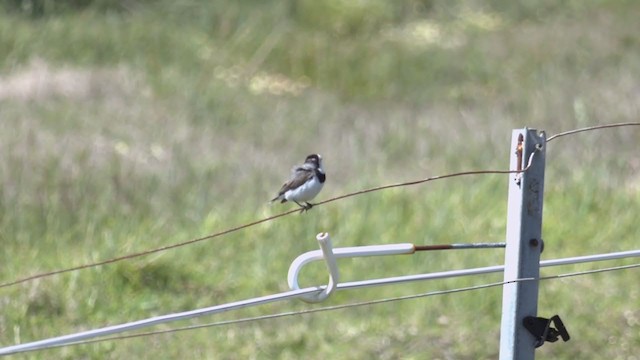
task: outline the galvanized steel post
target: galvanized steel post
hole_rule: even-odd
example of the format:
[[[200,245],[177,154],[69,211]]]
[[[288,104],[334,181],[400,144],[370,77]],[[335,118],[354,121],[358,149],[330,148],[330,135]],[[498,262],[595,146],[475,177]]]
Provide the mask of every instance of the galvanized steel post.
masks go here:
[[[523,326],[523,319],[527,316],[537,316],[538,288],[538,281],[513,281],[519,279],[539,279],[540,254],[543,244],[541,236],[544,184],[546,136],[542,131],[539,135],[536,130],[524,128],[512,131],[510,169],[523,171],[509,175],[508,216],[506,242],[504,280],[508,283],[503,286],[503,298],[500,343],[500,360],[526,360],[534,359],[536,340]]]

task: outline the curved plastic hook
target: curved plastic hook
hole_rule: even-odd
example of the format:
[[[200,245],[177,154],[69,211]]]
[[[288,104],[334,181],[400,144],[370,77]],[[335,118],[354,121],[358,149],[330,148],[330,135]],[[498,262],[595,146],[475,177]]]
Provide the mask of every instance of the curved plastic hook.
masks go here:
[[[314,303],[320,302],[326,299],[336,289],[339,279],[339,272],[337,266],[336,259],[334,255],[331,240],[328,233],[318,233],[316,238],[320,245],[321,253],[318,251],[308,252],[296,258],[289,268],[288,277],[288,281],[289,287],[293,290],[299,289],[298,280],[298,275],[302,267],[309,262],[318,260],[324,258],[329,272],[329,281],[327,285],[321,292],[308,294],[299,297],[305,302]],[[314,252],[313,257],[303,256]]]
[[[291,264],[288,273],[288,282],[290,289],[295,290],[299,289],[298,276],[302,268],[308,263],[324,259],[327,265],[329,272],[329,282],[321,292],[304,295],[300,297],[304,302],[314,303],[323,301],[336,289],[339,279],[339,273],[336,260],[338,258],[350,257],[373,256],[405,254],[410,254],[415,252],[415,245],[408,243],[372,246],[350,247],[333,249],[330,238],[328,233],[319,233],[316,237],[319,243],[321,250],[309,251],[297,257]]]

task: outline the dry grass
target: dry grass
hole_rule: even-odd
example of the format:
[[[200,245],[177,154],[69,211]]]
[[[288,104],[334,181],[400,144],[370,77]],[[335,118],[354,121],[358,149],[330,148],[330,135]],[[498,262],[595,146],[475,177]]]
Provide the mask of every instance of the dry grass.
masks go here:
[[[594,124],[640,120],[640,103],[637,5],[572,5],[544,16],[521,19],[511,7],[501,12],[482,2],[470,7],[435,5],[432,13],[389,24],[386,15],[350,34],[336,24],[284,22],[282,9],[241,11],[235,3],[225,10],[205,9],[227,20],[210,24],[205,11],[191,21],[176,20],[193,10],[190,2],[163,3],[173,16],[160,22],[152,10],[113,15],[54,16],[37,22],[1,15],[16,30],[23,47],[11,47],[0,78],[0,231],[4,280],[197,237],[286,208],[265,206],[292,166],[310,152],[322,153],[330,177],[321,199],[374,185],[480,168],[504,169],[508,162],[510,130],[527,126],[553,133]],[[311,214],[268,224],[221,240],[149,258],[7,289],[0,295],[0,331],[2,342],[25,341],[172,311],[184,310],[283,290],[282,277],[291,258],[315,246],[310,242],[317,229],[331,229],[342,246],[398,241],[437,242],[501,239],[504,230],[504,178],[488,177],[463,179],[357,198],[317,209]],[[312,316],[191,332],[186,334],[66,349],[51,356],[111,358],[134,355],[177,357],[335,357],[349,352],[355,358],[391,358],[429,353],[434,358],[495,358],[500,295],[497,291],[360,309],[330,317]],[[545,209],[545,235],[549,240],[544,256],[588,254],[634,246],[640,184],[637,130],[615,129],[560,139],[549,146]],[[633,356],[632,345],[637,343],[637,292],[632,285],[632,272],[545,285],[541,310],[568,316],[577,346],[546,345],[542,354],[561,358],[589,356],[585,348],[613,357]],[[405,260],[346,262],[340,267],[348,279],[483,265],[501,260],[500,253],[462,253]],[[468,285],[473,279],[358,292],[331,300],[337,303]],[[612,318],[620,320],[619,332],[605,341],[592,330],[609,327]],[[273,312],[302,308],[297,302],[261,310]],[[320,267],[307,281],[325,281]],[[76,30],[94,22],[93,30],[85,33]],[[261,311],[248,310],[236,316],[255,315]],[[610,288],[626,293],[616,299]]]

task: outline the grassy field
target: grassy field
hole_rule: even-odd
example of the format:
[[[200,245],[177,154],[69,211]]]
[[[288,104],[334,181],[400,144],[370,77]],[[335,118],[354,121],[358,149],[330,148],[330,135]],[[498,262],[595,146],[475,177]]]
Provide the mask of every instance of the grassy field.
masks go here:
[[[323,155],[329,180],[318,200],[378,185],[467,170],[507,168],[511,129],[527,126],[553,133],[592,125],[640,120],[640,4],[630,0],[549,1],[325,0],[252,1],[76,0],[67,2],[11,0],[0,5],[0,281],[4,283],[36,273],[60,269],[188,240],[288,210],[291,206],[267,204],[295,164],[314,151]],[[0,342],[2,346],[285,291],[287,267],[298,254],[317,248],[315,233],[329,231],[336,246],[413,242],[420,244],[504,240],[508,178],[500,174],[452,179],[354,197],[187,247],[0,289]],[[139,338],[28,353],[13,358],[51,359],[202,358],[494,359],[498,355],[502,289],[490,289]],[[548,146],[544,212],[545,259],[637,249],[640,239],[640,158],[638,154],[640,127],[586,133],[556,140]],[[541,282],[539,315],[560,314],[573,338],[567,343],[546,344],[536,352],[543,359],[637,359],[640,346],[640,292],[637,269]],[[501,249],[339,261],[344,281],[492,265],[504,262]],[[160,329],[441,290],[501,281],[500,274],[340,292],[318,306],[291,301],[156,327]],[[627,260],[542,270],[545,275],[631,263]],[[323,284],[327,277],[321,263],[304,274],[304,285]]]

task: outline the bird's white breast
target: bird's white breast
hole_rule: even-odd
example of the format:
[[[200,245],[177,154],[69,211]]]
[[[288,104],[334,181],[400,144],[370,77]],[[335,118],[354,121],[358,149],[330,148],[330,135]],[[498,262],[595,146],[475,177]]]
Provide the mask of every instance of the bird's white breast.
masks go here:
[[[294,189],[286,191],[284,195],[285,199],[289,201],[293,201],[302,202],[308,201],[314,198],[321,190],[324,184],[318,180],[317,176],[312,176],[314,177],[302,185]]]

